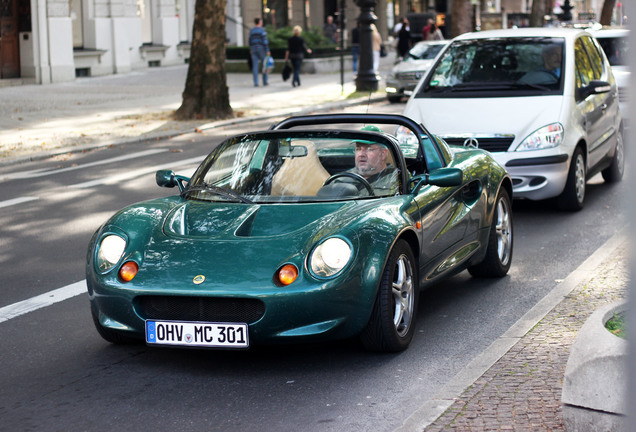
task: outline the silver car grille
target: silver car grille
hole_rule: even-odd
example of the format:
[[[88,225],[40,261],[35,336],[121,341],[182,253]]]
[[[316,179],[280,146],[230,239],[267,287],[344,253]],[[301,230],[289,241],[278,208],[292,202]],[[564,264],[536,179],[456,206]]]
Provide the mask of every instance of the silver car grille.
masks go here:
[[[473,147],[479,148],[491,152],[506,152],[514,140],[514,136],[507,136],[503,137],[443,137],[444,140],[450,145]]]
[[[417,71],[412,71],[410,72],[400,72],[396,73],[396,78],[400,80],[419,80],[425,72]]]

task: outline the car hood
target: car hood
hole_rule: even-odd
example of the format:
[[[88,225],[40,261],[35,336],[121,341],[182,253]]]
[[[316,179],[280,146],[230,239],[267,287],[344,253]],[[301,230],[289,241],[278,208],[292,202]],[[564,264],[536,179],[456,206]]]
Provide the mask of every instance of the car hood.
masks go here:
[[[123,260],[134,259],[139,265],[139,273],[135,278],[135,289],[155,291],[159,286],[167,292],[187,292],[199,290],[191,279],[198,274],[207,277],[203,288],[220,292],[243,292],[256,286],[270,286],[272,273],[284,263],[293,263],[303,272],[305,260],[320,239],[333,235],[339,235],[349,240],[356,255],[361,234],[372,236],[379,244],[374,249],[378,254],[396,233],[388,231],[400,228],[397,219],[388,227],[372,222],[400,215],[395,209],[403,206],[407,196],[330,203],[250,204],[187,201],[171,197],[133,205],[121,211],[103,227],[101,231],[124,232],[130,241]]]
[[[231,203],[213,203],[189,201],[176,206],[165,218],[164,227],[165,234],[172,237],[182,237],[194,239],[204,239],[217,240],[235,237],[266,237],[290,234],[303,229],[317,229],[319,225],[327,224],[334,218],[339,218],[339,214],[346,213],[351,204],[340,202],[336,203],[284,204],[250,205]]]
[[[392,72],[394,73],[403,72],[420,71],[424,71],[428,70],[431,66],[435,60],[417,60],[413,59],[413,60],[404,61],[399,63],[393,67]]]
[[[405,108],[404,115],[422,123],[433,133],[442,137],[449,136],[470,136],[500,134],[513,135],[518,139],[523,139],[531,133],[548,124],[560,121],[564,96],[550,96],[499,98],[412,98]]]

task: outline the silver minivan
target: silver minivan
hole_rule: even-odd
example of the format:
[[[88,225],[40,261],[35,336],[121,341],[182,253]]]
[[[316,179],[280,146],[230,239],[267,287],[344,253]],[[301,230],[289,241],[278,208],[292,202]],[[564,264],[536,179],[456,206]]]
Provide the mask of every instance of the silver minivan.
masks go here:
[[[597,41],[587,32],[575,29],[543,28],[527,28],[489,31],[464,34],[454,39],[419,83],[404,109],[404,115],[424,124],[431,131],[453,145],[476,147],[489,151],[513,178],[513,197],[539,200],[556,197],[559,207],[569,210],[580,210],[584,204],[586,181],[600,171],[606,182],[621,181],[624,167],[622,120],[619,107],[617,86],[607,59]]]

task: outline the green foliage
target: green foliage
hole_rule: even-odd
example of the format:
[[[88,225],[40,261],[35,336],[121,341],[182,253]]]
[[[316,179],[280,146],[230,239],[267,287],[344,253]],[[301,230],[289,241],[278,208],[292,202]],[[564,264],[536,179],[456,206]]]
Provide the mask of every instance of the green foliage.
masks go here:
[[[288,40],[292,35],[292,27],[286,27],[275,29],[271,26],[266,26],[266,28],[270,49],[286,49]],[[307,44],[308,48],[312,49],[323,47],[335,47],[335,44],[323,35],[322,29],[318,27],[311,27],[307,29],[304,29],[301,35]]]
[[[331,57],[338,54],[337,46],[328,39],[323,36],[322,28],[316,27],[312,27],[303,31],[301,35],[305,41],[308,47],[312,50],[312,54],[306,57],[310,58]],[[288,45],[287,42],[292,34],[292,27],[284,27],[276,30],[271,26],[267,26],[266,30],[271,53],[275,59],[283,59]],[[247,60],[249,53],[249,46],[226,46],[226,60]]]
[[[609,331],[618,336],[622,338],[627,338],[627,325],[625,321],[625,317],[623,313],[619,314],[615,314],[611,319],[606,322],[606,327]]]

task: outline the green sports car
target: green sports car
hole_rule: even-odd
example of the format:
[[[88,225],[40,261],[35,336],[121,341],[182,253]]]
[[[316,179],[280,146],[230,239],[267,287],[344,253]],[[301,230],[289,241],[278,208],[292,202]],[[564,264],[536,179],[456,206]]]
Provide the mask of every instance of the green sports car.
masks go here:
[[[483,150],[450,146],[407,117],[377,114],[333,114],[287,118],[266,131],[246,133],[225,140],[208,155],[189,179],[164,169],[156,173],[158,186],[178,188],[178,195],[138,203],[120,210],[96,231],[88,248],[86,272],[92,315],[100,336],[113,343],[144,341],[150,345],[245,349],[254,345],[278,342],[317,341],[359,337],[367,350],[393,352],[405,350],[414,335],[419,290],[466,268],[473,276],[502,277],[509,271],[513,249],[513,228],[511,206],[512,182],[504,169]],[[396,127],[416,138],[402,145],[396,137],[381,130]]]

